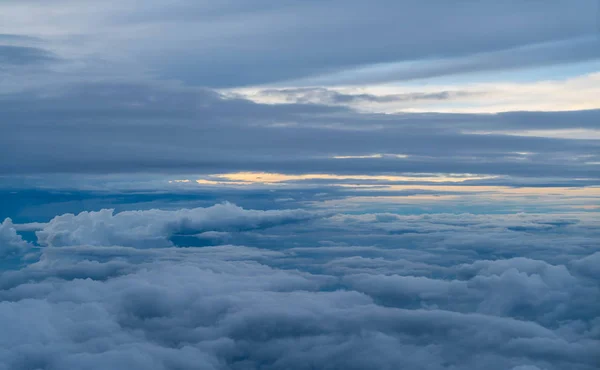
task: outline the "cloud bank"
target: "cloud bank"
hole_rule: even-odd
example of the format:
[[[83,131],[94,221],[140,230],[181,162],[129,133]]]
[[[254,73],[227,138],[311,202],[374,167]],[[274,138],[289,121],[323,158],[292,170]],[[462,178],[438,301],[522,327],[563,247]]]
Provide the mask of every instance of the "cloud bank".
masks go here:
[[[597,284],[598,222],[588,214],[557,215],[443,215],[402,216],[391,214],[339,214],[300,223],[288,223],[308,218],[296,211],[265,212],[244,210],[229,204],[208,208],[173,211],[103,212],[56,216],[38,234],[38,242],[43,246],[37,257],[21,267],[0,274],[0,369],[58,369],[86,367],[92,369],[311,369],[391,369],[402,367],[421,369],[594,369],[599,361],[597,350],[600,340],[600,291]],[[169,247],[165,242],[168,234],[182,227],[200,230],[227,230],[236,244],[193,248]],[[134,234],[141,243],[129,243]]]
[[[104,209],[97,212],[82,212],[76,215],[68,214],[55,217],[35,233],[41,246],[56,247],[78,245],[116,245],[143,248],[156,248],[173,246],[169,238],[176,234],[187,235],[199,234],[208,231],[250,230],[266,228],[278,225],[309,220],[321,215],[302,210],[273,210],[265,211],[245,210],[230,203],[225,203],[206,208],[184,209],[173,211],[166,211],[154,209],[143,211],[126,211],[115,214],[113,209]]]
[[[98,62],[108,61],[124,72],[157,74],[162,78],[175,79],[202,86],[227,87],[254,85],[310,78],[328,83],[369,82],[394,79],[402,80],[468,73],[475,71],[493,71],[595,60],[600,56],[594,37],[597,32],[597,3],[593,0],[556,0],[551,2],[491,1],[450,3],[439,0],[422,1],[408,0],[399,1],[381,0],[368,5],[358,0],[292,3],[269,0],[254,1],[251,5],[239,0],[217,4],[178,0],[167,4],[157,1],[106,1],[91,8],[88,3],[59,0],[50,2],[30,2],[4,1],[0,7],[0,21],[8,34],[43,38],[51,50],[78,62],[68,70],[77,70],[81,64],[93,70]]]
[[[8,95],[0,99],[0,155],[11,160],[0,163],[0,174],[81,173],[217,173],[243,171],[298,173],[314,172],[349,174],[421,173],[464,173],[532,177],[549,177],[598,179],[599,141],[593,137],[598,130],[599,110],[564,112],[517,112],[497,114],[361,114],[347,108],[312,104],[260,105],[243,99],[228,99],[213,91],[192,88],[159,86],[143,83],[109,83],[105,82],[62,86],[47,91]],[[374,153],[387,154],[403,154],[403,158],[390,156],[336,160],[341,156],[368,156]],[[561,130],[581,130],[576,138],[561,135]],[[526,160],[515,158],[514,153],[532,153]]]

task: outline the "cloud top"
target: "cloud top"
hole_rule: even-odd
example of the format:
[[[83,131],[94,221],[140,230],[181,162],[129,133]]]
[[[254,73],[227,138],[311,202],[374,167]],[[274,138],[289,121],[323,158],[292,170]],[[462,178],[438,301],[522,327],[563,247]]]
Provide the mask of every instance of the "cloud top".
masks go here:
[[[116,245],[143,248],[156,248],[174,246],[170,239],[174,235],[192,235],[212,231],[235,231],[261,229],[289,223],[305,221],[320,217],[322,214],[301,210],[271,210],[267,211],[247,210],[230,203],[223,203],[206,208],[184,209],[169,211],[154,209],[142,211],[126,211],[115,214],[113,209],[105,209],[95,212],[82,212],[76,215],[68,214],[55,217],[35,233],[41,246],[55,247],[79,245]]]
[[[391,369],[399,367],[438,370],[450,367],[460,370],[489,369],[564,369],[593,370],[598,362],[600,292],[597,283],[597,220],[585,214],[501,215],[448,214],[404,216],[387,213],[339,214],[323,218],[307,211],[251,211],[227,203],[206,208],[115,212],[110,210],[56,216],[37,233],[42,248],[21,267],[0,273],[0,370],[91,368],[96,369],[312,369]],[[182,231],[226,234],[236,244],[185,248],[171,246],[169,236]],[[2,225],[3,243],[23,244],[13,231],[23,229],[7,220]]]

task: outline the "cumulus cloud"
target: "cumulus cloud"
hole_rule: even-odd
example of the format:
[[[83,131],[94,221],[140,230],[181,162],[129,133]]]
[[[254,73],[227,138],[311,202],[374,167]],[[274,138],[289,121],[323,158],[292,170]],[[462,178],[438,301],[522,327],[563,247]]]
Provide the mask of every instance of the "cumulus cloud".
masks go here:
[[[93,369],[311,369],[393,369],[397,368],[434,369],[594,369],[599,361],[597,350],[600,339],[600,294],[593,270],[599,247],[589,242],[597,237],[597,220],[584,214],[558,215],[443,215],[404,216],[388,214],[340,214],[303,223],[293,222],[315,218],[312,212],[286,211],[252,211],[225,204],[207,208],[172,211],[93,212],[55,217],[37,235],[42,246],[38,259],[23,267],[0,273],[0,370],[88,368]],[[173,247],[168,241],[169,235],[183,230],[233,241],[240,244],[192,248]],[[488,239],[478,238],[485,229]],[[520,244],[513,241],[531,235]]]
[[[476,71],[489,71],[560,64],[578,61],[593,61],[600,57],[598,49],[593,47],[597,42],[594,34],[587,37],[576,38],[568,41],[559,41],[548,43],[542,43],[523,46],[465,56],[458,56],[441,60],[424,60],[417,65],[410,63],[391,63],[352,69],[320,77],[309,78],[298,82],[313,85],[376,83],[386,83],[390,81],[407,81],[427,78],[469,73]]]
[[[584,274],[592,278],[596,279],[600,279],[600,252],[593,253],[595,254],[590,255],[578,260],[573,261],[573,265],[575,269]]]
[[[300,210],[273,210],[265,211],[247,210],[230,203],[225,203],[206,208],[184,209],[169,211],[154,209],[142,211],[126,211],[115,214],[113,209],[105,209],[95,212],[82,212],[76,215],[68,214],[57,216],[44,225],[42,229],[36,232],[39,243],[44,246],[56,247],[76,245],[117,245],[150,248],[174,246],[169,239],[176,234],[189,235],[218,231],[260,229],[288,223],[304,221],[319,217],[323,214]]]
[[[15,226],[10,218],[6,218],[0,225],[0,258],[4,258],[8,257],[12,255],[20,255],[32,247],[32,245],[24,240],[17,233]]]

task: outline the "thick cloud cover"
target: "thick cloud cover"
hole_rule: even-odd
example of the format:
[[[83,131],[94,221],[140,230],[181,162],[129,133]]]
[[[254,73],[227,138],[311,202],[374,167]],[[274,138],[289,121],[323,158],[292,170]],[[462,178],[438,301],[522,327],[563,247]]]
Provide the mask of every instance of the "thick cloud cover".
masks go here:
[[[85,1],[56,0],[52,1],[3,1],[0,5],[0,22],[5,29],[0,37],[0,152],[0,175],[55,173],[210,173],[240,171],[355,173],[427,172],[432,173],[471,173],[518,176],[598,179],[598,110],[578,111],[574,109],[597,108],[592,98],[577,94],[559,107],[569,112],[516,112],[493,115],[481,114],[364,114],[334,105],[370,103],[454,101],[454,109],[475,108],[482,103],[475,98],[491,91],[468,90],[460,82],[432,90],[378,94],[363,93],[345,94],[327,88],[337,84],[385,82],[495,70],[534,68],[550,64],[572,64],[600,59],[596,33],[595,1],[469,1],[454,3],[437,0],[376,1],[373,5],[354,0],[286,2],[267,0],[248,2],[236,0],[216,4],[184,0],[168,2],[112,0],[93,5]],[[258,104],[239,98],[229,99],[224,87],[250,86],[288,97],[290,104]],[[490,105],[502,105],[511,100],[510,91],[525,89],[517,98],[524,108],[544,86],[514,86]],[[405,157],[333,160],[335,156],[361,156],[374,154],[401,154]],[[597,76],[565,87],[571,94],[585,84],[595,84]],[[594,71],[573,66],[567,76],[584,76]],[[537,82],[548,78],[536,71],[526,78]],[[580,140],[568,138],[574,130]],[[530,153],[525,158],[514,153]]]
[[[93,5],[86,1],[55,0],[46,2],[32,1],[3,1],[0,5],[0,22],[8,33],[48,38],[48,47],[85,65],[94,65],[90,60],[113,63],[125,71],[147,70],[161,76],[213,87],[252,85],[331,74],[333,82],[388,80],[394,78],[399,80],[478,71],[500,70],[597,59],[600,54],[594,39],[597,28],[597,2],[593,0],[511,1],[498,2],[493,0],[450,2],[439,0],[380,0],[368,3],[357,0],[306,1],[298,2],[268,0],[252,1],[233,0],[218,3],[183,0],[165,2],[155,1],[112,0]],[[335,72],[371,65],[365,73],[340,75]],[[397,70],[381,67],[381,63],[400,63]]]
[[[594,99],[598,62],[596,0],[516,1],[400,1],[382,0],[367,4],[357,0],[298,1],[252,1],[230,0],[216,4],[188,0],[160,1],[107,0],[101,3],[82,1],[9,1],[0,3],[0,81],[0,158],[0,176],[13,176],[64,173],[176,173],[210,174],[239,171],[260,171],[294,173],[468,173],[523,177],[554,177],[570,183],[577,179],[599,182],[599,108]],[[378,93],[340,92],[334,89],[350,84],[366,84],[519,69],[517,78],[493,74],[464,76],[450,82],[438,79],[414,85],[394,83]],[[290,104],[258,104],[238,97],[243,88],[283,96]],[[397,111],[428,111],[437,108],[446,111],[493,112],[523,109],[563,109],[567,112],[516,112],[497,114],[410,114]],[[405,102],[383,114],[369,114],[342,107]],[[570,82],[559,88],[548,86],[548,76]],[[561,73],[537,67],[563,64]],[[470,86],[469,78],[488,84]],[[496,90],[496,82],[514,85]],[[480,96],[493,96],[485,103],[476,99]],[[545,104],[535,105],[540,95]],[[424,106],[427,101],[443,105]],[[380,157],[357,158],[376,154]]]
[[[466,173],[537,177],[549,177],[599,179],[599,141],[585,135],[581,138],[506,135],[503,131],[526,133],[530,130],[548,132],[559,130],[598,130],[600,120],[600,111],[546,112],[518,112],[498,114],[361,114],[345,108],[311,104],[290,104],[278,105],[258,104],[242,99],[229,99],[208,90],[137,83],[89,83],[55,87],[44,91],[9,95],[0,98],[0,156],[11,159],[0,163],[0,174],[24,174],[78,172],[97,173],[136,172],[217,173],[238,171],[354,173]],[[332,157],[375,154],[404,154],[408,157],[351,158],[340,160]],[[526,157],[514,153],[527,153]]]
[[[592,214],[548,215],[450,215],[340,214],[315,219],[297,211],[263,212],[242,210],[230,204],[199,210],[125,212],[114,215],[110,211],[55,217],[38,235],[40,244],[50,245],[23,260],[26,265],[0,274],[0,369],[8,369],[281,369],[547,369],[595,369],[600,360],[597,349],[600,344],[600,290],[597,282],[598,222]],[[197,248],[151,248],[154,235],[163,238],[183,225],[196,231],[227,230],[237,245],[220,245]],[[128,229],[146,243],[132,244],[118,232]],[[60,240],[47,237],[51,231],[66,236]],[[112,245],[119,240],[128,246]],[[149,231],[139,231],[143,223]]]
[[[248,0],[200,1],[184,0],[26,1],[0,1],[0,201],[0,315],[0,370],[121,369],[125,370],[252,369],[593,370],[600,364],[600,225],[597,218],[600,172],[600,113],[597,96],[599,50],[595,0],[516,1],[328,0],[312,1]]]

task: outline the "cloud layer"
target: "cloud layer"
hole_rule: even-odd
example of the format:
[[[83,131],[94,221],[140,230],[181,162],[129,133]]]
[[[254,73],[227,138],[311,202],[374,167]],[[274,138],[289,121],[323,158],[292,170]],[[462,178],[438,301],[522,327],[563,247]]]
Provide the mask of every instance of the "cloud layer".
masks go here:
[[[245,171],[300,173],[305,172],[370,174],[393,173],[466,173],[533,177],[598,178],[598,141],[593,134],[597,132],[600,111],[548,112],[517,112],[492,115],[480,114],[361,114],[346,108],[311,104],[290,104],[278,105],[258,104],[242,99],[227,99],[212,91],[191,88],[160,86],[142,83],[90,83],[55,87],[51,90],[9,95],[0,99],[0,155],[11,160],[0,163],[0,174],[23,174],[81,172],[94,173],[138,172],[214,173]],[[397,157],[334,159],[340,156],[368,156],[374,153],[405,155]],[[563,137],[560,130],[581,130],[576,138]],[[515,153],[531,153],[525,160],[515,157]]]
[[[230,205],[197,210],[125,212],[113,215],[110,211],[55,217],[38,236],[41,245],[47,244],[29,264],[0,274],[0,319],[3,329],[0,339],[0,369],[63,369],[68,368],[113,369],[311,369],[391,369],[402,367],[421,369],[594,369],[598,362],[600,295],[597,283],[598,223],[591,215],[445,215],[401,216],[387,213],[365,214],[341,214],[315,219],[287,211],[273,213],[243,210]],[[166,247],[164,243],[155,244],[154,235],[164,236],[183,225],[198,230],[227,230],[237,245],[220,245],[197,248]],[[140,238],[137,246],[117,232],[129,230]],[[70,236],[60,239],[47,237],[50,232]],[[300,223],[287,223],[283,220],[305,220]],[[139,232],[142,224],[150,231]],[[126,246],[112,245],[119,240]]]
[[[500,3],[491,0],[453,3],[437,0],[423,1],[407,0],[399,1],[381,0],[368,5],[359,0],[293,3],[263,0],[250,4],[237,0],[217,4],[177,0],[166,5],[158,1],[107,1],[93,7],[84,2],[60,0],[49,2],[28,2],[4,1],[0,8],[0,21],[9,34],[47,39],[46,47],[82,64],[91,65],[90,59],[118,64],[122,70],[135,71],[143,70],[168,78],[173,78],[199,85],[216,87],[253,85],[325,75],[321,80],[331,82],[401,80],[479,71],[492,71],[591,60],[599,57],[594,38],[597,31],[596,2],[591,0],[540,2],[507,1]]]
[[[600,363],[600,225],[597,215],[600,186],[600,106],[597,100],[599,55],[596,0],[516,1],[377,0],[276,1],[102,0],[0,1],[0,203],[0,331],[0,370],[374,369],[459,370],[594,370]]]

